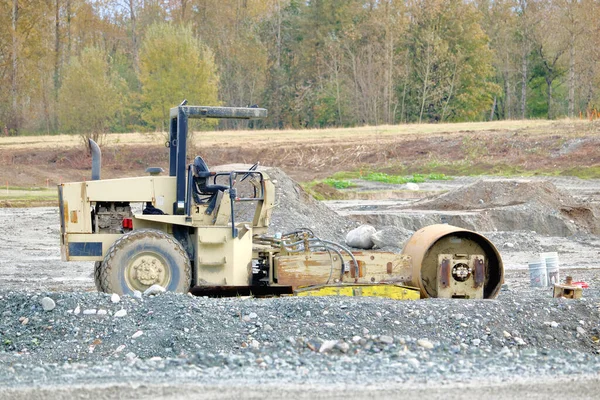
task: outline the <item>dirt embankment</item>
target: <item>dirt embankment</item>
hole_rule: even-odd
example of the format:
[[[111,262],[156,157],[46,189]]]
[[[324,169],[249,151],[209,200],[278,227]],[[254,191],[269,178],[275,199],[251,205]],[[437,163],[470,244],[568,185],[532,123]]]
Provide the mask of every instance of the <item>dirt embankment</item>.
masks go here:
[[[386,127],[380,131],[376,128],[320,131],[234,134],[230,133],[212,133],[198,133],[193,145],[188,148],[188,157],[201,154],[209,165],[256,162],[281,168],[298,181],[308,181],[329,176],[337,171],[347,171],[379,169],[389,173],[438,172],[452,175],[481,174],[505,171],[543,171],[580,173],[580,168],[600,167],[600,125],[564,122],[548,123],[541,127],[525,121],[514,126],[491,124],[488,130],[481,124],[475,124],[479,130],[468,130],[469,124],[443,125],[445,131],[436,130],[436,125]],[[48,137],[48,141],[39,140],[17,146],[0,142],[0,183],[24,187],[52,185],[62,182],[89,179],[91,158],[82,147],[49,147],[53,137]],[[103,178],[109,178],[142,175],[148,166],[160,166],[168,170],[168,151],[160,138],[127,144],[128,136],[124,135],[103,145]]]

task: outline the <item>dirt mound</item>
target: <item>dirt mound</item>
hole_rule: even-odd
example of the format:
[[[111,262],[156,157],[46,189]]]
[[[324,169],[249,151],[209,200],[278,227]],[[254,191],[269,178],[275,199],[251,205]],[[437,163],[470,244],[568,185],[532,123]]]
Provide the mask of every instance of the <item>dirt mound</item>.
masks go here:
[[[569,194],[558,189],[550,182],[546,181],[504,179],[478,180],[478,181],[441,195],[411,204],[408,208],[418,210],[469,211],[478,212],[498,230],[533,230],[539,233],[560,236],[568,236],[578,232],[600,233],[600,227],[597,216],[600,215],[600,210],[597,205],[580,202]]]
[[[476,210],[503,207],[531,203],[535,203],[554,209],[558,209],[563,206],[576,206],[577,202],[573,197],[557,189],[551,182],[544,181],[500,179],[498,180],[479,180],[475,182],[431,199],[427,199],[410,206],[415,209],[436,210]]]

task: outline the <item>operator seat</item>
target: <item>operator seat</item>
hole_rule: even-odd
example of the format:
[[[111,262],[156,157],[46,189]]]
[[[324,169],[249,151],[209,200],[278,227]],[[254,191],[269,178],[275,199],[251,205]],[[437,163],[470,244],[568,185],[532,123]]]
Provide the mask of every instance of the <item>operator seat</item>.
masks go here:
[[[210,195],[208,202],[209,204],[205,214],[211,214],[216,205],[218,193],[229,189],[229,186],[214,184],[209,184],[209,178],[215,175],[215,173],[210,171],[206,163],[201,156],[196,156],[193,165],[193,193],[194,201],[198,204],[206,203],[206,200],[201,199],[201,195]]]

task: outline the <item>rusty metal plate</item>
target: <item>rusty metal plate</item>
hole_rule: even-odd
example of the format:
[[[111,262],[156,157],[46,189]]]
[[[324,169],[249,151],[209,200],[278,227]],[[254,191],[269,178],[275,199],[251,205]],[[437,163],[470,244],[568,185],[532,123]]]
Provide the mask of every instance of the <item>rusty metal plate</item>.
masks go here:
[[[346,259],[346,271],[342,277],[340,258],[334,255],[332,264],[330,256],[327,252],[317,252],[306,254],[279,256],[274,258],[277,279],[277,283],[281,285],[288,285],[294,287],[334,283],[342,282],[357,283],[378,283],[407,282],[412,279],[411,273],[412,269],[410,256],[387,252],[365,251],[353,253],[358,263],[359,269],[358,279],[356,276],[354,263]]]

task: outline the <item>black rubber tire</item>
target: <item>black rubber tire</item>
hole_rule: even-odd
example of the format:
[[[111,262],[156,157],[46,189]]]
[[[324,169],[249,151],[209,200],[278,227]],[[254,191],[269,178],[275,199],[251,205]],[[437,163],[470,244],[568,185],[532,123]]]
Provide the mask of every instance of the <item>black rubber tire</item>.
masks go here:
[[[102,280],[101,282],[100,274],[102,263],[101,261],[98,261],[94,263],[94,281],[97,291],[102,292],[106,291],[102,288]]]
[[[108,293],[127,294],[132,295],[135,289],[142,292],[153,284],[158,284],[162,286],[168,291],[187,293],[191,285],[191,267],[189,257],[180,242],[170,235],[158,230],[148,229],[131,231],[115,241],[108,251],[101,265],[99,273],[99,285],[103,291]],[[145,273],[140,280],[137,270],[142,264],[146,265],[149,259],[155,270]],[[152,273],[156,271],[157,262],[160,277],[155,277]],[[156,282],[150,280],[156,278]]]

